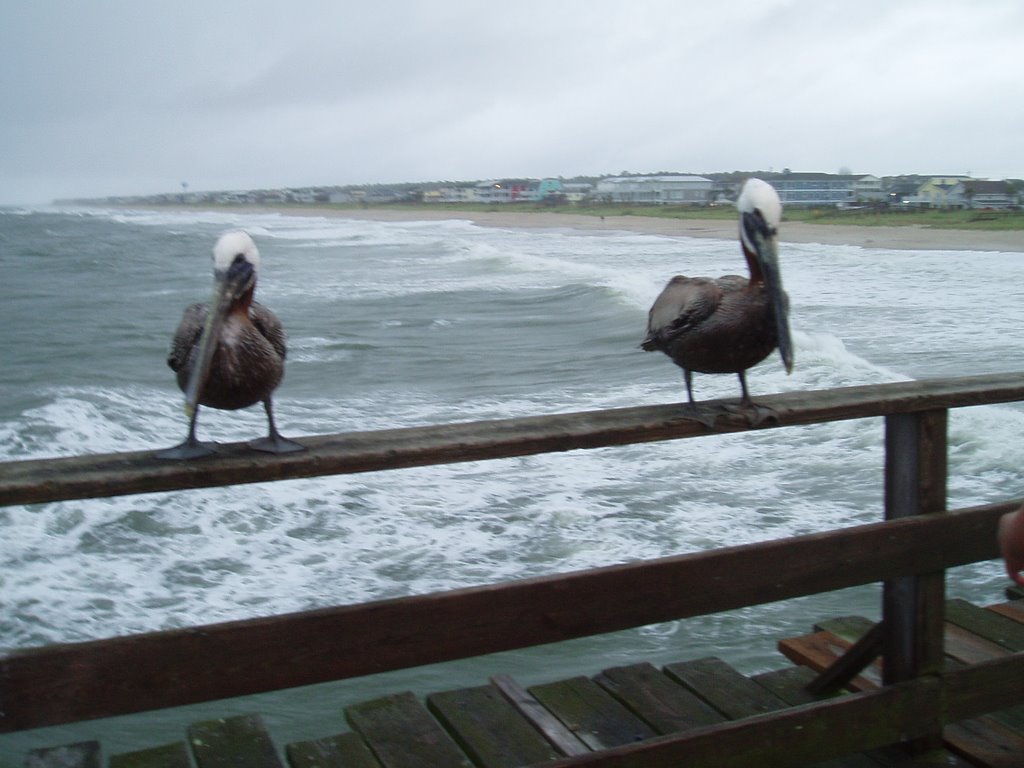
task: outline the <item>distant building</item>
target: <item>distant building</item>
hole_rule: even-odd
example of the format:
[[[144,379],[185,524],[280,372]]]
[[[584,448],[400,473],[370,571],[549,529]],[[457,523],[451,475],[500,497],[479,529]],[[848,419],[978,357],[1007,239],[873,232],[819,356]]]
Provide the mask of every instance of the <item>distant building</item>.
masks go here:
[[[765,178],[776,190],[784,205],[815,207],[832,207],[883,200],[884,196],[881,181],[878,177],[866,174],[790,173]]]
[[[522,180],[491,180],[478,183],[475,188],[475,192],[477,201],[487,203],[504,203],[519,202],[528,199],[529,184]]]
[[[591,193],[593,189],[593,185],[588,183],[562,183],[562,190],[568,202],[577,203],[586,199]]]
[[[699,176],[627,176],[613,177],[600,180],[595,188],[594,195],[603,202],[666,205],[706,205],[711,203],[713,183],[710,179]]]
[[[534,187],[530,190],[532,199],[539,201],[548,201],[564,199],[564,194],[562,190],[562,185],[559,179],[548,178],[542,180]]]
[[[950,196],[962,202],[963,207],[977,209],[1006,209],[1018,204],[1017,196],[1011,186],[1004,181],[995,181],[968,179],[960,182]]]
[[[956,191],[962,183],[970,180],[970,176],[957,175],[955,176],[935,176],[922,183],[915,196],[907,201],[926,207],[938,208],[963,207],[964,202]]]

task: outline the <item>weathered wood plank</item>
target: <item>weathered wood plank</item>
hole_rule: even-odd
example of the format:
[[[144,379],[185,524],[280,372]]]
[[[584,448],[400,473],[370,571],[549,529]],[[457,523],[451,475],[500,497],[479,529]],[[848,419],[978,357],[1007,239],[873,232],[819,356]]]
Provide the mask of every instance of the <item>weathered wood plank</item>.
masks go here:
[[[808,692],[819,695],[837,691],[845,687],[868,667],[875,662],[882,652],[886,633],[884,623],[880,622],[869,628],[814,680],[808,686]]]
[[[822,620],[814,624],[814,631],[828,631],[852,644],[856,642],[877,623],[863,616],[842,616]]]
[[[173,462],[156,459],[151,451],[0,463],[0,504],[20,504],[238,484],[488,459],[692,437],[720,431],[743,431],[751,428],[743,416],[724,409],[725,401],[709,401],[701,406],[716,416],[715,431],[688,416],[682,403],[490,421],[306,437],[298,440],[306,446],[306,452],[280,455],[258,454],[240,442],[221,446],[218,454],[196,461]],[[904,382],[758,397],[761,404],[772,409],[778,418],[758,425],[761,429],[1012,401],[1024,399],[1024,376],[1013,373],[955,379]]]
[[[528,722],[530,722],[562,755],[571,756],[587,753],[589,749],[557,718],[553,715],[531,694],[509,675],[497,675],[491,678],[491,683]]]
[[[286,747],[286,756],[291,768],[381,768],[380,764],[362,738],[351,731],[337,735],[310,741],[290,743]]]
[[[711,657],[692,661],[667,665],[665,672],[730,719],[737,719],[779,710],[786,706],[784,701],[737,671],[720,659]]]
[[[977,635],[1012,651],[1024,651],[1024,625],[997,613],[971,604],[963,600],[951,600],[947,602],[946,611],[948,621],[964,628]]]
[[[1012,600],[1011,602],[992,605],[986,608],[990,610],[1017,622],[1024,623],[1024,600]]]
[[[109,763],[109,768],[192,768],[192,762],[189,756],[187,745],[183,742],[177,742],[156,747],[112,756]]]
[[[472,764],[449,735],[412,693],[406,692],[346,707],[345,713],[350,725],[368,744],[384,768],[422,768],[427,765],[433,768],[472,768]]]
[[[938,681],[930,677],[870,692],[838,697],[814,704],[789,708],[678,734],[662,736],[639,744],[623,746],[570,761],[557,761],[550,768],[677,768],[681,766],[714,766],[718,768],[746,768],[769,765],[773,768],[794,768],[898,742],[905,736],[918,736],[932,728],[941,708]]]
[[[680,765],[712,765],[718,768],[748,768],[753,765],[770,765],[774,768],[792,768],[881,747],[926,734],[939,724],[977,717],[993,700],[1006,707],[1024,697],[1024,654],[945,673],[941,678],[930,676],[865,692],[835,697],[822,702],[790,708],[679,734],[673,734],[553,764],[549,768],[676,768]],[[942,695],[944,685],[950,693]]]
[[[498,690],[491,686],[480,686],[472,688],[432,694],[426,698],[428,707],[475,763],[490,768],[515,768],[554,759],[560,755]]]
[[[56,747],[35,749],[29,753],[24,764],[26,768],[100,768],[100,744],[96,741],[86,741]]]
[[[173,706],[294,687],[620,630],[878,581],[909,570],[931,570],[997,556],[995,528],[1001,514],[1019,503],[1013,502],[943,515],[867,525],[788,539],[461,590],[233,622],[17,652],[0,662],[0,688],[8,693],[0,715],[0,732]]]
[[[807,666],[791,666],[754,675],[750,679],[789,705],[793,706],[806,704],[829,698],[829,696],[816,696],[807,691],[807,686],[815,677],[815,673]]]
[[[816,676],[810,668],[803,666],[793,666],[752,676],[751,679],[774,694],[791,706],[808,704],[828,698],[829,696],[818,697],[808,691],[807,686]],[[898,748],[878,748],[869,752],[835,758],[815,764],[812,768],[878,768],[882,766],[889,768],[913,768],[906,751]],[[941,765],[945,768],[971,768],[968,764],[943,750],[941,755],[931,755],[932,763],[922,761],[919,765]]]
[[[973,765],[985,768],[1019,768],[1024,762],[1024,735],[1003,725],[988,716],[963,721],[947,726],[945,730],[945,740],[953,751],[969,760]]]
[[[806,666],[820,673],[830,667],[838,657],[844,654],[850,647],[850,643],[826,631],[820,631],[806,635],[784,639],[778,642],[778,648],[783,655],[795,664]],[[849,690],[862,691],[881,685],[881,664],[876,661],[847,683]]]
[[[187,728],[188,738],[198,768],[236,768],[241,765],[250,768],[284,768],[276,749],[259,715],[241,715],[195,723]]]
[[[921,412],[893,414],[886,417],[884,499],[886,520],[942,513],[946,508],[948,410],[930,410]],[[883,619],[881,625],[881,641],[884,655],[883,678],[888,683],[898,682],[941,671],[943,664],[943,623],[945,575],[943,570],[888,578],[883,585]],[[928,735],[928,746],[937,747],[941,742],[941,733]]]
[[[640,717],[660,734],[677,732],[724,721],[724,716],[686,688],[673,681],[648,662],[606,669],[593,680],[614,696],[636,715]]]
[[[946,684],[946,707],[948,711],[948,721],[953,722],[1024,704],[1024,653],[1017,653],[1009,656],[979,663],[945,673],[942,678]]]
[[[1008,652],[1004,647],[977,635],[964,628],[952,623],[948,623],[945,630],[945,649],[948,657],[963,664],[972,664],[977,662],[1005,656]]]
[[[563,722],[580,740],[593,750],[604,749],[650,738],[656,735],[655,731],[590,679],[582,676],[566,680],[534,686],[528,689],[543,705]]]

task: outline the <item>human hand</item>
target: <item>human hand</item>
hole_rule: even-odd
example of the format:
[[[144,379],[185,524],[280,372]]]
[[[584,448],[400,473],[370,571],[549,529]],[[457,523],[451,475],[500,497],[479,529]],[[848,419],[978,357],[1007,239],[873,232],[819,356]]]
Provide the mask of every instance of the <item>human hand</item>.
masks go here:
[[[1003,515],[999,522],[998,535],[999,546],[1010,578],[1018,584],[1024,587],[1024,507],[1014,512]]]

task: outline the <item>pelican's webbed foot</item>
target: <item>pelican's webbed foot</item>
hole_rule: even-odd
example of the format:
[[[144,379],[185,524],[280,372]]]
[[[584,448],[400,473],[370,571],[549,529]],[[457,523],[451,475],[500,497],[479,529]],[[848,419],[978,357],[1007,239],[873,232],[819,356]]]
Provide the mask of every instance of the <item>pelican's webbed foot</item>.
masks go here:
[[[264,402],[264,407],[268,421],[268,436],[250,442],[249,446],[253,449],[269,453],[280,454],[304,451],[305,447],[297,442],[281,436],[277,430],[273,414],[272,401],[269,396]]]
[[[200,458],[216,453],[216,443],[204,443],[200,442],[194,438],[191,438],[174,447],[162,450],[155,453],[156,458],[162,459],[181,460]]]
[[[253,449],[269,453],[280,454],[303,451],[307,449],[297,442],[281,436],[275,433],[265,437],[251,441],[247,444]]]
[[[198,408],[194,408],[190,416],[188,433],[185,441],[176,446],[156,452],[155,457],[161,459],[182,460],[199,458],[216,453],[216,443],[202,443],[196,437],[196,424],[198,413]]]
[[[716,421],[718,416],[717,409],[709,408],[705,406],[700,406],[693,402],[690,402],[683,406],[684,418],[697,421],[710,430],[716,429]]]
[[[731,404],[724,406],[725,410],[745,417],[749,426],[753,428],[758,427],[766,423],[775,422],[779,422],[779,415],[775,410],[769,407],[760,405],[748,400],[742,401],[738,404]]]

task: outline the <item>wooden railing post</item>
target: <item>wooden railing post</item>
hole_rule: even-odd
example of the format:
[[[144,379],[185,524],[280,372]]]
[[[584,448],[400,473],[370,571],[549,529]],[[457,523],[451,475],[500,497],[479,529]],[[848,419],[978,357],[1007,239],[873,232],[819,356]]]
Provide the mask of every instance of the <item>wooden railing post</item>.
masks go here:
[[[891,415],[885,420],[885,516],[887,520],[944,512],[946,508],[948,411],[944,409]],[[944,648],[945,571],[899,577],[885,581],[883,593],[883,682],[888,685],[942,672]],[[941,731],[916,743],[919,748],[927,748],[941,744]]]

